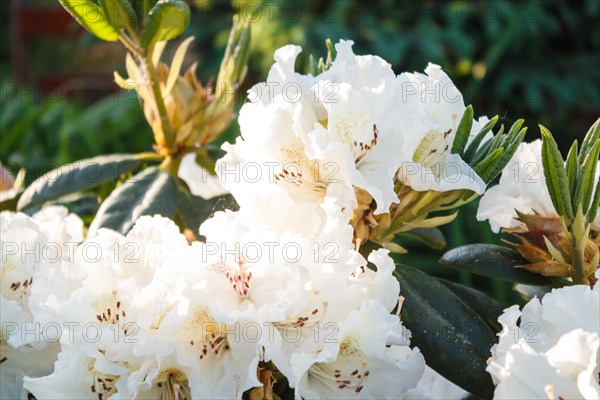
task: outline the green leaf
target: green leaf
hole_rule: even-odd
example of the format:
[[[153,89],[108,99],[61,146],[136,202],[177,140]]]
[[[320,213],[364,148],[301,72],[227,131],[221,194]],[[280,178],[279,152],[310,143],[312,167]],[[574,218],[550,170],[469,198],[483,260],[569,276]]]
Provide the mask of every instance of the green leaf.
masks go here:
[[[439,278],[436,278],[464,302],[478,315],[485,321],[492,331],[499,332],[502,330],[502,326],[498,321],[498,316],[502,314],[503,308],[497,301],[480,291],[464,285]]]
[[[179,195],[177,199],[177,211],[186,226],[199,238],[199,228],[202,223],[216,212],[228,209],[235,210],[237,205],[233,196],[229,194],[206,200],[201,197],[193,195],[187,190],[180,189]]]
[[[412,237],[417,239],[423,242],[433,249],[440,250],[446,247],[446,241],[442,232],[437,228],[415,228],[409,231],[403,232],[396,234],[399,236],[403,236]]]
[[[194,37],[190,36],[181,43],[176,51],[171,64],[164,91],[162,91],[164,97],[165,96],[169,95],[173,89],[179,77],[179,74],[189,46],[194,39]],[[160,42],[162,46],[165,42]],[[155,49],[159,47],[156,45]]]
[[[137,15],[138,25],[141,30],[146,24],[149,17],[149,13],[152,8],[157,0],[133,0],[133,6]]]
[[[101,39],[107,41],[117,41],[120,35],[120,33],[109,21],[104,14],[101,7],[92,0],[59,0],[62,5],[78,23],[91,33]]]
[[[540,129],[542,133],[542,158],[544,173],[550,195],[556,210],[559,215],[566,215],[569,219],[573,219],[574,215],[569,190],[569,184],[566,171],[564,165],[564,161],[556,143],[550,132],[540,124]]]
[[[70,193],[91,189],[105,182],[118,179],[123,175],[137,168],[140,162],[139,156],[135,154],[115,154],[111,155],[101,156],[80,160],[60,167],[49,172],[35,180],[22,194],[17,206],[19,210],[41,204],[47,201],[55,199]]]
[[[238,83],[243,81],[247,72],[247,63],[250,51],[250,47],[251,31],[249,21],[238,16],[237,21],[234,17],[234,22],[230,32],[227,45],[224,56],[221,62],[219,73],[217,79],[217,88],[225,84],[230,88],[234,87]]]
[[[578,178],[577,185],[573,199],[573,204],[575,208],[581,205],[583,212],[587,214],[593,194],[595,177],[595,173],[598,163],[598,157],[600,150],[600,140],[594,145],[585,159]]]
[[[195,162],[199,165],[212,175],[216,175],[216,162],[226,154],[221,148],[212,146],[213,145],[203,146],[197,150],[196,155]]]
[[[533,285],[547,285],[550,281],[544,277],[519,268],[514,267],[528,263],[515,249],[493,244],[470,244],[453,249],[444,254],[440,260],[440,263],[446,266],[471,273],[502,280],[517,283],[523,283]]]
[[[472,128],[474,113],[472,105],[468,105],[462,117],[457,130],[452,146],[451,153],[458,154],[462,156]]]
[[[474,171],[476,172],[478,176],[483,178],[496,164],[501,158],[504,152],[504,148],[498,148],[479,163],[473,167]]]
[[[128,0],[100,0],[100,4],[103,10],[105,16],[111,25],[117,29],[121,29],[127,27],[133,28],[137,23],[137,18],[134,9]]]
[[[310,74],[314,76],[318,75],[320,72],[318,66],[318,64],[314,56],[311,54],[309,57]]]
[[[521,284],[517,284],[513,287],[519,294],[522,299],[528,302],[535,297],[537,297],[540,299],[547,293],[551,291],[556,286],[542,286]]]
[[[417,346],[422,351],[428,365],[446,378],[468,391],[485,398],[491,398],[494,388],[490,376],[485,372],[486,362],[490,355],[490,349],[496,342],[496,335],[483,320],[449,289],[434,278],[416,269],[406,265],[398,265],[395,274],[399,281],[402,295],[405,299],[402,305],[401,314],[403,324],[412,332],[411,346]]]
[[[488,156],[498,149],[503,141],[503,138],[506,136],[502,134],[504,131],[504,125],[501,125],[501,128],[499,133],[492,139],[491,138],[492,143],[488,150],[486,154],[486,158]]]
[[[485,183],[489,183],[499,175],[504,168],[510,161],[520,145],[524,138],[527,130],[527,128],[520,131],[514,140],[510,143],[497,162],[492,167],[487,170],[482,178]]]
[[[149,167],[130,178],[115,189],[101,205],[95,218],[90,226],[89,235],[93,235],[101,228],[109,228],[125,234],[132,228],[138,218],[144,215],[153,215],[158,214],[168,218],[174,218],[176,211],[177,185],[174,179],[170,174],[155,167]]]
[[[480,131],[474,138],[467,148],[463,156],[463,160],[468,163],[472,160],[476,153],[478,149],[480,144],[485,137],[493,128],[496,124],[499,118],[498,116],[494,116],[490,121],[488,121]]]
[[[512,142],[517,135],[522,131],[521,128],[524,122],[523,118],[519,120],[515,121],[511,127],[504,140],[500,146],[506,148],[507,148],[508,144]]]
[[[486,156],[488,151],[491,147],[491,146],[494,141],[493,139],[490,139],[485,142],[469,162],[469,166],[473,167],[483,160]],[[503,131],[504,126],[501,126],[499,134]]]
[[[177,0],[160,0],[150,11],[148,22],[144,28],[141,37],[141,46],[147,47],[156,42],[170,40],[179,36],[183,33],[189,24],[190,20],[190,11],[185,1]]]
[[[596,120],[596,121],[588,131],[582,143],[579,155],[579,162],[582,163],[590,150],[597,141],[600,140],[600,118]]]
[[[589,223],[593,222],[597,216],[598,210],[600,207],[600,178],[599,180],[596,184],[595,194],[594,195],[589,211],[587,215],[587,219]]]
[[[576,139],[572,145],[569,151],[565,165],[569,182],[569,188],[572,200],[574,200],[575,196],[575,192],[577,184],[577,180],[579,175],[578,154],[578,143]]]

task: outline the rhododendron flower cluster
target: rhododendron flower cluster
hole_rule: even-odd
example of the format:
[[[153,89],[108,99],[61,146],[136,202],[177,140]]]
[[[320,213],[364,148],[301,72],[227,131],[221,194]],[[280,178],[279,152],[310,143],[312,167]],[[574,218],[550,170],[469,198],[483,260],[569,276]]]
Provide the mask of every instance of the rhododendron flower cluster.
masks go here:
[[[386,61],[376,56],[355,56],[350,40],[335,44],[335,56],[306,76],[294,70],[301,48],[289,45],[278,50],[266,81],[252,87],[238,117],[242,137],[221,147],[225,154],[215,165],[200,166],[197,158],[208,157],[207,145],[223,130],[233,110],[233,102],[219,106],[220,92],[210,92],[210,105],[201,104],[201,87],[192,70],[178,76],[189,39],[183,43],[170,68],[158,62],[166,41],[151,42],[158,53],[149,64],[144,52],[135,51],[138,62],[128,55],[129,81],[134,82],[156,136],[158,153],[129,159],[133,173],[142,160],[163,160],[124,181],[104,200],[87,232],[82,220],[64,207],[46,204],[34,213],[1,212],[1,298],[0,397],[27,399],[278,399],[274,388],[283,386],[287,399],[381,399],[464,398],[469,392],[479,390],[459,374],[481,372],[482,391],[496,398],[598,398],[600,394],[598,368],[599,337],[598,226],[590,189],[600,148],[591,132],[581,148],[586,161],[576,165],[570,157],[571,193],[560,198],[547,186],[569,180],[556,172],[565,163],[547,161],[561,152],[546,141],[521,144],[525,132],[520,119],[507,131],[491,132],[498,118],[474,118],[473,110],[440,66],[429,64],[423,73],[395,73]],[[477,218],[489,220],[495,233],[502,228],[520,241],[486,256],[513,252],[496,263],[528,270],[524,276],[505,270],[482,273],[520,282],[517,278],[556,289],[519,310],[517,305],[506,309],[498,320],[503,328],[494,346],[496,319],[502,309],[494,300],[471,288],[435,278],[407,265],[396,265],[389,252],[403,252],[394,235],[409,233],[439,249],[445,245],[442,233],[433,228],[452,221],[457,213],[445,214],[483,194]],[[45,183],[40,180],[18,200],[18,209],[29,211],[60,196],[39,194]],[[231,192],[240,209],[213,211],[208,219],[199,211],[210,199]],[[234,86],[246,70],[231,60],[227,82]],[[159,69],[154,88],[144,86],[153,68]],[[459,371],[449,371],[451,357],[462,357]],[[502,171],[500,183],[486,192],[487,185]],[[114,168],[124,156],[102,161]],[[434,357],[445,346],[451,356]],[[131,209],[122,205],[138,195]],[[250,38],[244,27],[244,52]],[[175,7],[169,2],[159,2],[156,7]],[[447,304],[461,310],[442,309]]]
[[[504,329],[499,333],[499,343],[492,348],[492,356],[488,361],[488,370],[496,383],[495,399],[535,398],[562,399],[594,399],[600,397],[600,386],[598,373],[600,366],[599,356],[600,340],[600,285],[596,284],[593,288],[580,285],[553,290],[541,299],[533,299],[521,309],[516,305],[506,309],[499,319]]]

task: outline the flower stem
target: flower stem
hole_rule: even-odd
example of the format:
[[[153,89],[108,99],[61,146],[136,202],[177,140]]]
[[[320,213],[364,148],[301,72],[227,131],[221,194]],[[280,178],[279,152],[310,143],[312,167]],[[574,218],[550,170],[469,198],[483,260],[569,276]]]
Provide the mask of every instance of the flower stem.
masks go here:
[[[571,222],[569,232],[572,257],[572,264],[573,270],[572,277],[575,284],[589,284],[587,277],[585,262],[585,249],[589,233],[589,226],[581,209],[581,207],[579,207],[574,219]]]
[[[585,245],[585,241],[578,240],[577,235],[572,235],[571,240],[572,256],[573,276],[573,280],[575,284],[589,284],[588,280],[585,273],[585,264],[584,255]]]
[[[174,176],[178,176],[178,170],[181,162],[181,158],[176,158],[168,156],[162,162],[159,167],[161,170],[169,173]]]
[[[147,73],[148,83],[151,87],[154,101],[156,107],[156,111],[160,120],[162,134],[162,138],[155,138],[158,145],[166,149],[167,153],[171,154],[175,152],[174,145],[174,138],[172,129],[168,117],[166,109],[160,88],[156,70],[151,60],[152,48],[148,52],[139,58]]]

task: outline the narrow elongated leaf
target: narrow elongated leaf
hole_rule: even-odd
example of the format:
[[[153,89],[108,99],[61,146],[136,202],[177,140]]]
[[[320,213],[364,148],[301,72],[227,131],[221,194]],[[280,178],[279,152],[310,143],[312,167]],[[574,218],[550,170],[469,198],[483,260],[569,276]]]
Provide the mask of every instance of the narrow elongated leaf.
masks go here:
[[[478,315],[486,322],[492,331],[496,332],[500,332],[502,328],[501,324],[498,321],[498,316],[502,314],[503,308],[497,301],[480,291],[464,285],[439,278],[437,279],[448,288],[464,302]]]
[[[245,78],[247,71],[247,63],[250,50],[250,44],[251,30],[249,20],[237,21],[234,18],[234,22],[230,32],[226,49],[222,60],[217,78],[217,87],[220,88],[224,84],[230,88],[235,87],[236,83],[242,82]]]
[[[600,178],[599,180],[596,184],[596,187],[594,196],[587,215],[587,219],[589,223],[593,222],[595,219],[598,213],[598,209],[600,208]]]
[[[462,156],[470,134],[473,122],[474,113],[473,109],[471,105],[468,105],[462,117],[457,130],[452,146],[451,153],[458,154]]]
[[[108,41],[117,41],[120,35],[119,31],[112,25],[104,14],[102,8],[92,0],[59,0],[62,5],[72,16],[78,23],[91,33],[101,39]]]
[[[499,148],[505,137],[505,135],[499,132],[492,140],[492,143],[487,152],[486,157],[487,157]],[[504,125],[501,125],[501,132],[504,132]]]
[[[395,274],[400,284],[401,294],[405,299],[402,306],[401,315],[403,323],[412,333],[411,345],[416,346],[422,351],[428,365],[446,378],[465,389],[484,398],[492,398],[493,386],[490,376],[485,372],[486,362],[490,355],[490,349],[496,341],[495,334],[484,321],[447,287],[432,277],[407,265],[398,265]]]
[[[318,64],[315,57],[311,54],[309,57],[310,74],[314,76],[318,75],[319,73]]]
[[[132,228],[136,220],[143,215],[153,215],[158,214],[170,218],[174,218],[176,210],[177,186],[175,181],[170,174],[162,171],[156,167],[150,167],[132,177],[115,189],[101,205],[95,218],[90,226],[89,234],[93,235],[99,228],[109,228],[125,234]]]
[[[578,154],[578,143],[576,139],[572,145],[569,151],[566,162],[565,166],[567,171],[567,175],[569,182],[569,188],[572,200],[574,200],[575,196],[574,197],[577,184],[577,180],[579,175]]]
[[[484,182],[489,183],[499,175],[504,168],[510,161],[520,145],[524,138],[527,130],[525,127],[508,146],[494,166],[487,170],[482,178]]]
[[[117,29],[121,29],[128,26],[134,27],[137,23],[137,18],[134,9],[128,0],[100,0],[100,5],[101,5],[105,16],[111,25]]]
[[[579,155],[579,162],[582,163],[590,150],[597,141],[600,140],[600,118],[596,120],[596,121],[588,131],[582,143]]]
[[[467,148],[462,158],[465,162],[470,163],[473,157],[476,153],[478,149],[480,144],[485,137],[493,128],[496,124],[499,118],[498,116],[495,116],[487,122],[481,130],[474,138]]]
[[[179,0],[161,0],[151,9],[147,23],[142,32],[141,41],[142,46],[146,47],[155,42],[170,40],[179,36],[183,33],[189,24],[190,18],[190,11],[185,1]]]
[[[473,168],[477,175],[483,178],[490,169],[492,169],[501,158],[504,152],[504,148],[498,148],[493,152],[486,157],[486,158],[476,165]]]
[[[188,48],[191,43],[195,38],[192,36],[184,40],[178,48],[173,58],[167,80],[167,83],[163,92],[164,96],[169,95],[177,81]],[[167,43],[165,42],[159,42],[162,43]]]
[[[469,165],[472,167],[476,165],[484,159],[489,149],[494,141],[493,139],[490,139],[485,142],[469,162]],[[503,125],[500,130],[501,132],[503,129]]]
[[[552,200],[557,211],[561,215],[566,215],[569,219],[573,219],[574,215],[569,190],[569,184],[567,174],[564,165],[564,161],[556,143],[550,132],[544,127],[540,125],[543,140],[542,153],[542,158],[545,177]]]
[[[528,263],[516,250],[503,246],[492,244],[472,244],[459,247],[451,250],[445,253],[440,260],[441,264],[467,272],[501,280],[532,285],[546,285],[550,283],[549,279],[514,266],[523,265]]]
[[[47,201],[56,199],[67,194],[90,189],[108,181],[115,180],[138,167],[140,162],[139,157],[135,154],[115,154],[86,159],[67,164],[49,172],[35,180],[30,186],[26,188],[18,202],[18,209],[22,210],[29,207],[39,205]]]
[[[507,148],[508,146],[521,131],[521,128],[524,122],[524,119],[520,119],[514,122],[506,136],[500,146],[501,147]]]
[[[600,142],[599,140],[592,148],[585,160],[578,177],[577,185],[573,199],[574,208],[580,205],[583,211],[586,215],[591,201],[594,189],[595,172],[598,164],[598,157],[600,150]]]
[[[409,231],[399,233],[399,235],[404,236],[412,237],[417,239],[423,242],[432,248],[436,250],[440,250],[446,247],[446,241],[442,232],[437,228],[416,228]]]
[[[559,215],[564,215],[564,210],[561,199],[557,192],[554,188],[555,184],[552,180],[550,173],[551,168],[550,163],[550,159],[547,154],[548,150],[548,146],[547,142],[543,141],[542,144],[541,154],[542,156],[542,165],[545,177],[546,177],[546,183],[551,200],[556,210]]]

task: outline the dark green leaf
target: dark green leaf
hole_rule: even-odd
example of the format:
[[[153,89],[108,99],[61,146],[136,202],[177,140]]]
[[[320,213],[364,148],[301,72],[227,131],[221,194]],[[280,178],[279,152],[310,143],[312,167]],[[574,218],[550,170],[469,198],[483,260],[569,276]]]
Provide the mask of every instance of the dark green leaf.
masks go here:
[[[176,182],[170,174],[162,171],[156,167],[150,167],[135,175],[116,188],[101,205],[95,218],[90,227],[90,235],[94,234],[99,228],[109,228],[125,234],[132,228],[138,218],[144,215],[153,215],[158,214],[172,219],[175,215],[178,190]]]
[[[458,154],[462,156],[470,134],[473,122],[474,113],[473,109],[471,105],[468,105],[462,117],[457,130],[452,146],[451,153]]]
[[[502,125],[499,133],[495,135],[495,136],[492,140],[491,138],[492,143],[488,150],[486,154],[486,158],[488,156],[498,149],[503,141],[505,135],[503,134],[504,130],[504,125]]]
[[[82,160],[63,166],[51,171],[37,179],[24,191],[18,203],[18,209],[21,210],[36,205],[40,205],[44,202],[58,198],[67,194],[92,188],[111,180],[115,180],[138,167],[140,161],[138,156],[134,154],[113,154],[115,155],[100,156]]]
[[[433,249],[440,250],[446,247],[446,242],[443,233],[437,228],[416,228],[406,232],[402,232],[396,235],[402,236],[406,236],[415,238],[423,242]]]
[[[573,219],[574,215],[569,190],[569,184],[566,171],[564,166],[564,162],[557,144],[549,131],[544,127],[540,125],[543,143],[542,150],[542,158],[545,176],[549,191],[555,207],[559,215],[566,215],[569,219]]]
[[[198,238],[199,236],[198,230],[201,224],[207,219],[212,216],[215,212],[227,209],[236,209],[237,205],[232,195],[228,195],[220,196],[207,200],[192,194],[186,190],[181,189],[177,201],[177,211],[184,223]]]
[[[569,180],[569,188],[572,200],[574,200],[575,196],[574,197],[579,173],[578,156],[578,143],[576,139],[572,145],[569,151],[566,162],[565,166],[567,171],[567,176]]]
[[[522,258],[516,250],[503,246],[492,244],[472,244],[459,247],[451,250],[444,254],[440,260],[441,264],[471,273],[502,280],[517,283],[523,283],[533,285],[547,285],[550,281],[544,277],[519,268],[515,268],[515,266],[527,264],[528,262]]]
[[[493,139],[488,139],[481,147],[469,162],[469,164],[472,167],[476,165],[480,162],[485,158],[488,151],[494,141]],[[497,133],[500,135],[503,130],[503,125],[500,129],[500,133]]]
[[[99,38],[108,41],[117,41],[120,35],[119,31],[112,26],[104,14],[101,7],[92,0],[59,0],[62,5],[80,25]]]
[[[480,144],[484,138],[493,128],[497,122],[499,118],[498,116],[494,116],[490,121],[488,121],[481,130],[474,138],[467,148],[462,158],[465,162],[469,163],[475,155],[478,149]]]
[[[189,24],[190,18],[190,11],[185,1],[177,0],[164,0],[159,2],[151,9],[147,25],[144,27],[141,38],[141,46],[146,47],[155,42],[170,40],[179,36],[183,33]]]
[[[149,17],[149,13],[152,8],[156,2],[156,0],[133,0],[133,5],[136,12],[138,23],[139,28],[142,29],[146,24]]]
[[[405,299],[402,305],[401,314],[403,324],[412,332],[411,345],[416,346],[422,351],[428,365],[446,378],[468,391],[485,398],[492,398],[493,386],[490,376],[485,372],[486,362],[490,355],[490,349],[496,341],[495,334],[484,321],[450,290],[434,278],[407,265],[398,265],[395,274],[399,281],[402,295]]]
[[[448,288],[464,302],[478,315],[486,322],[492,331],[496,332],[500,332],[502,328],[500,323],[498,321],[498,316],[502,314],[504,308],[494,299],[482,292],[467,286],[439,278],[437,279]]]

